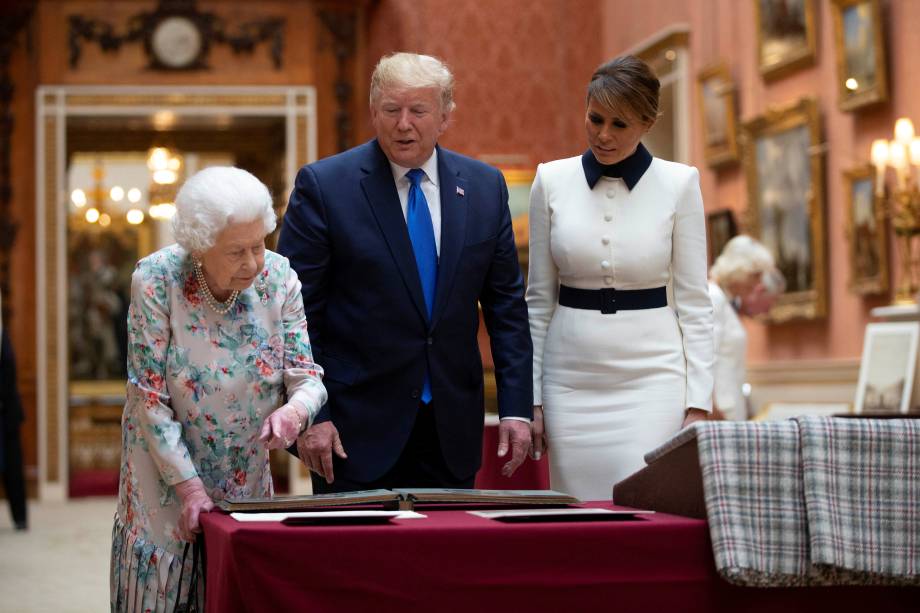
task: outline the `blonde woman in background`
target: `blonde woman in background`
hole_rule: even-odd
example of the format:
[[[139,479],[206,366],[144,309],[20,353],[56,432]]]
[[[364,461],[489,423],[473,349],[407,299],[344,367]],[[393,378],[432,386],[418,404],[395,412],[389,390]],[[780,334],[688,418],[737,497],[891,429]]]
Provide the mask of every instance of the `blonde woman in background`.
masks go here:
[[[739,316],[753,317],[767,313],[785,288],[785,280],[776,267],[772,255],[765,246],[748,236],[739,234],[728,242],[710,270],[709,292],[713,305],[714,333],[714,374],[713,417],[717,419],[744,420],[748,418],[746,402],[741,390],[746,376],[745,362],[746,358],[747,334]]]

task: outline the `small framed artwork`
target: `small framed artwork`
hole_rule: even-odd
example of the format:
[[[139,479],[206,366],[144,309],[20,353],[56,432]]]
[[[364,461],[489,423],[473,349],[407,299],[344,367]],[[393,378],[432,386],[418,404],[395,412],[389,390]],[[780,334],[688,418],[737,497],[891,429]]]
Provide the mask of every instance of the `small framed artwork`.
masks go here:
[[[844,111],[851,111],[865,106],[887,101],[888,93],[886,57],[879,0],[833,0],[833,8],[839,108]]]
[[[876,175],[874,168],[869,164],[844,172],[847,208],[847,236],[849,243],[850,277],[849,288],[856,294],[878,294],[887,292],[889,288],[888,242],[884,214],[880,203],[876,197],[874,184]]]
[[[747,179],[748,201],[748,221],[751,234],[762,242],[771,252],[787,283],[786,291],[778,299],[768,315],[772,324],[797,319],[819,319],[827,314],[827,281],[825,261],[825,241],[823,180],[824,174],[818,109],[815,99],[805,98],[786,107],[773,108],[743,125],[744,140],[743,159]]]
[[[709,263],[712,265],[730,239],[737,235],[738,231],[734,216],[730,209],[723,209],[707,213],[707,242],[709,249]]]
[[[855,413],[871,414],[904,413],[909,412],[914,383],[920,327],[918,322],[867,323],[855,402]]]
[[[758,64],[762,76],[769,80],[782,77],[795,70],[813,64],[816,56],[816,21],[814,0],[754,0],[758,43]]]
[[[529,259],[529,204],[531,187],[535,178],[535,169],[507,168],[499,166],[506,182],[509,196],[509,208],[511,213],[513,230],[515,241],[517,247],[520,266],[526,277]]]
[[[698,101],[701,111],[705,157],[707,164],[711,167],[715,168],[738,161],[738,156],[735,87],[726,64],[719,64],[700,71],[697,79]]]
[[[764,408],[753,420],[760,421],[774,421],[806,416],[832,416],[852,413],[852,406],[848,402],[774,402],[767,404]]]

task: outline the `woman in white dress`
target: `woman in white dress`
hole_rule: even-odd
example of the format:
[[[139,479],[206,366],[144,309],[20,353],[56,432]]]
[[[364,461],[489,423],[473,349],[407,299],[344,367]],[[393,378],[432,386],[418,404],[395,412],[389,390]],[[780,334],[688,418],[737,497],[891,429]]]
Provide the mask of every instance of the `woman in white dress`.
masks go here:
[[[530,201],[530,264],[527,297],[534,348],[534,456],[548,445],[552,487],[586,500],[610,498],[612,485],[642,467],[644,454],[675,434],[682,426],[706,417],[712,406],[712,308],[707,289],[706,240],[698,171],[694,168],[652,157],[640,141],[658,117],[659,81],[647,65],[633,56],[623,56],[598,67],[589,83],[585,123],[589,148],[583,155],[541,164],[537,170]]]
[[[141,260],[134,271],[128,322],[128,375],[118,507],[114,523],[111,565],[111,611],[203,611],[203,582],[195,580],[202,567],[192,544],[199,529],[199,514],[213,508],[215,499],[272,496],[268,449],[290,446],[309,424],[326,399],[321,370],[312,359],[298,278],[284,257],[264,249],[264,238],[277,224],[269,191],[256,177],[238,168],[216,167],[203,170],[188,180],[178,195],[173,228],[178,242]]]
[[[713,305],[714,333],[714,376],[713,417],[717,419],[744,420],[748,418],[746,402],[741,390],[746,376],[745,362],[746,358],[747,334],[739,316],[753,317],[767,312],[773,307],[776,297],[785,290],[785,279],[775,266],[773,257],[767,248],[749,236],[739,234],[728,242],[710,270],[709,292]]]

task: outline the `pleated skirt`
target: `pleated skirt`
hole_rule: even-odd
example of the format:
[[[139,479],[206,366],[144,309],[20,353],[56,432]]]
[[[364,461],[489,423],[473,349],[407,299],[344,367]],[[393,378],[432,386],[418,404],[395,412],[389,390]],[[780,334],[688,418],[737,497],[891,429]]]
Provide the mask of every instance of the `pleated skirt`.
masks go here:
[[[110,578],[111,612],[116,613],[152,612],[159,613],[183,612],[188,613],[203,612],[204,592],[203,567],[201,556],[194,544],[188,542],[181,555],[170,552],[154,543],[146,540],[130,530],[116,514],[113,527]]]

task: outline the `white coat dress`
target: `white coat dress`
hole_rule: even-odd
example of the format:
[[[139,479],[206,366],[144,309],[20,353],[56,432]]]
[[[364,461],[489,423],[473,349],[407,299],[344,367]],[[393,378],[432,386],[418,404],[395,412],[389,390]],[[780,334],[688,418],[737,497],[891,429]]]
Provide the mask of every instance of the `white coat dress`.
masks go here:
[[[707,287],[706,237],[698,170],[652,157],[639,145],[650,163],[630,190],[625,179],[601,176],[591,188],[581,156],[539,164],[530,198],[530,263],[527,299],[534,350],[534,402],[544,407],[552,488],[586,500],[610,500],[612,485],[644,466],[643,455],[671,437],[680,429],[687,407],[711,410],[713,343],[712,307]],[[669,286],[669,306],[611,313],[560,306],[557,301],[559,284],[585,289],[613,288],[627,290]]]

